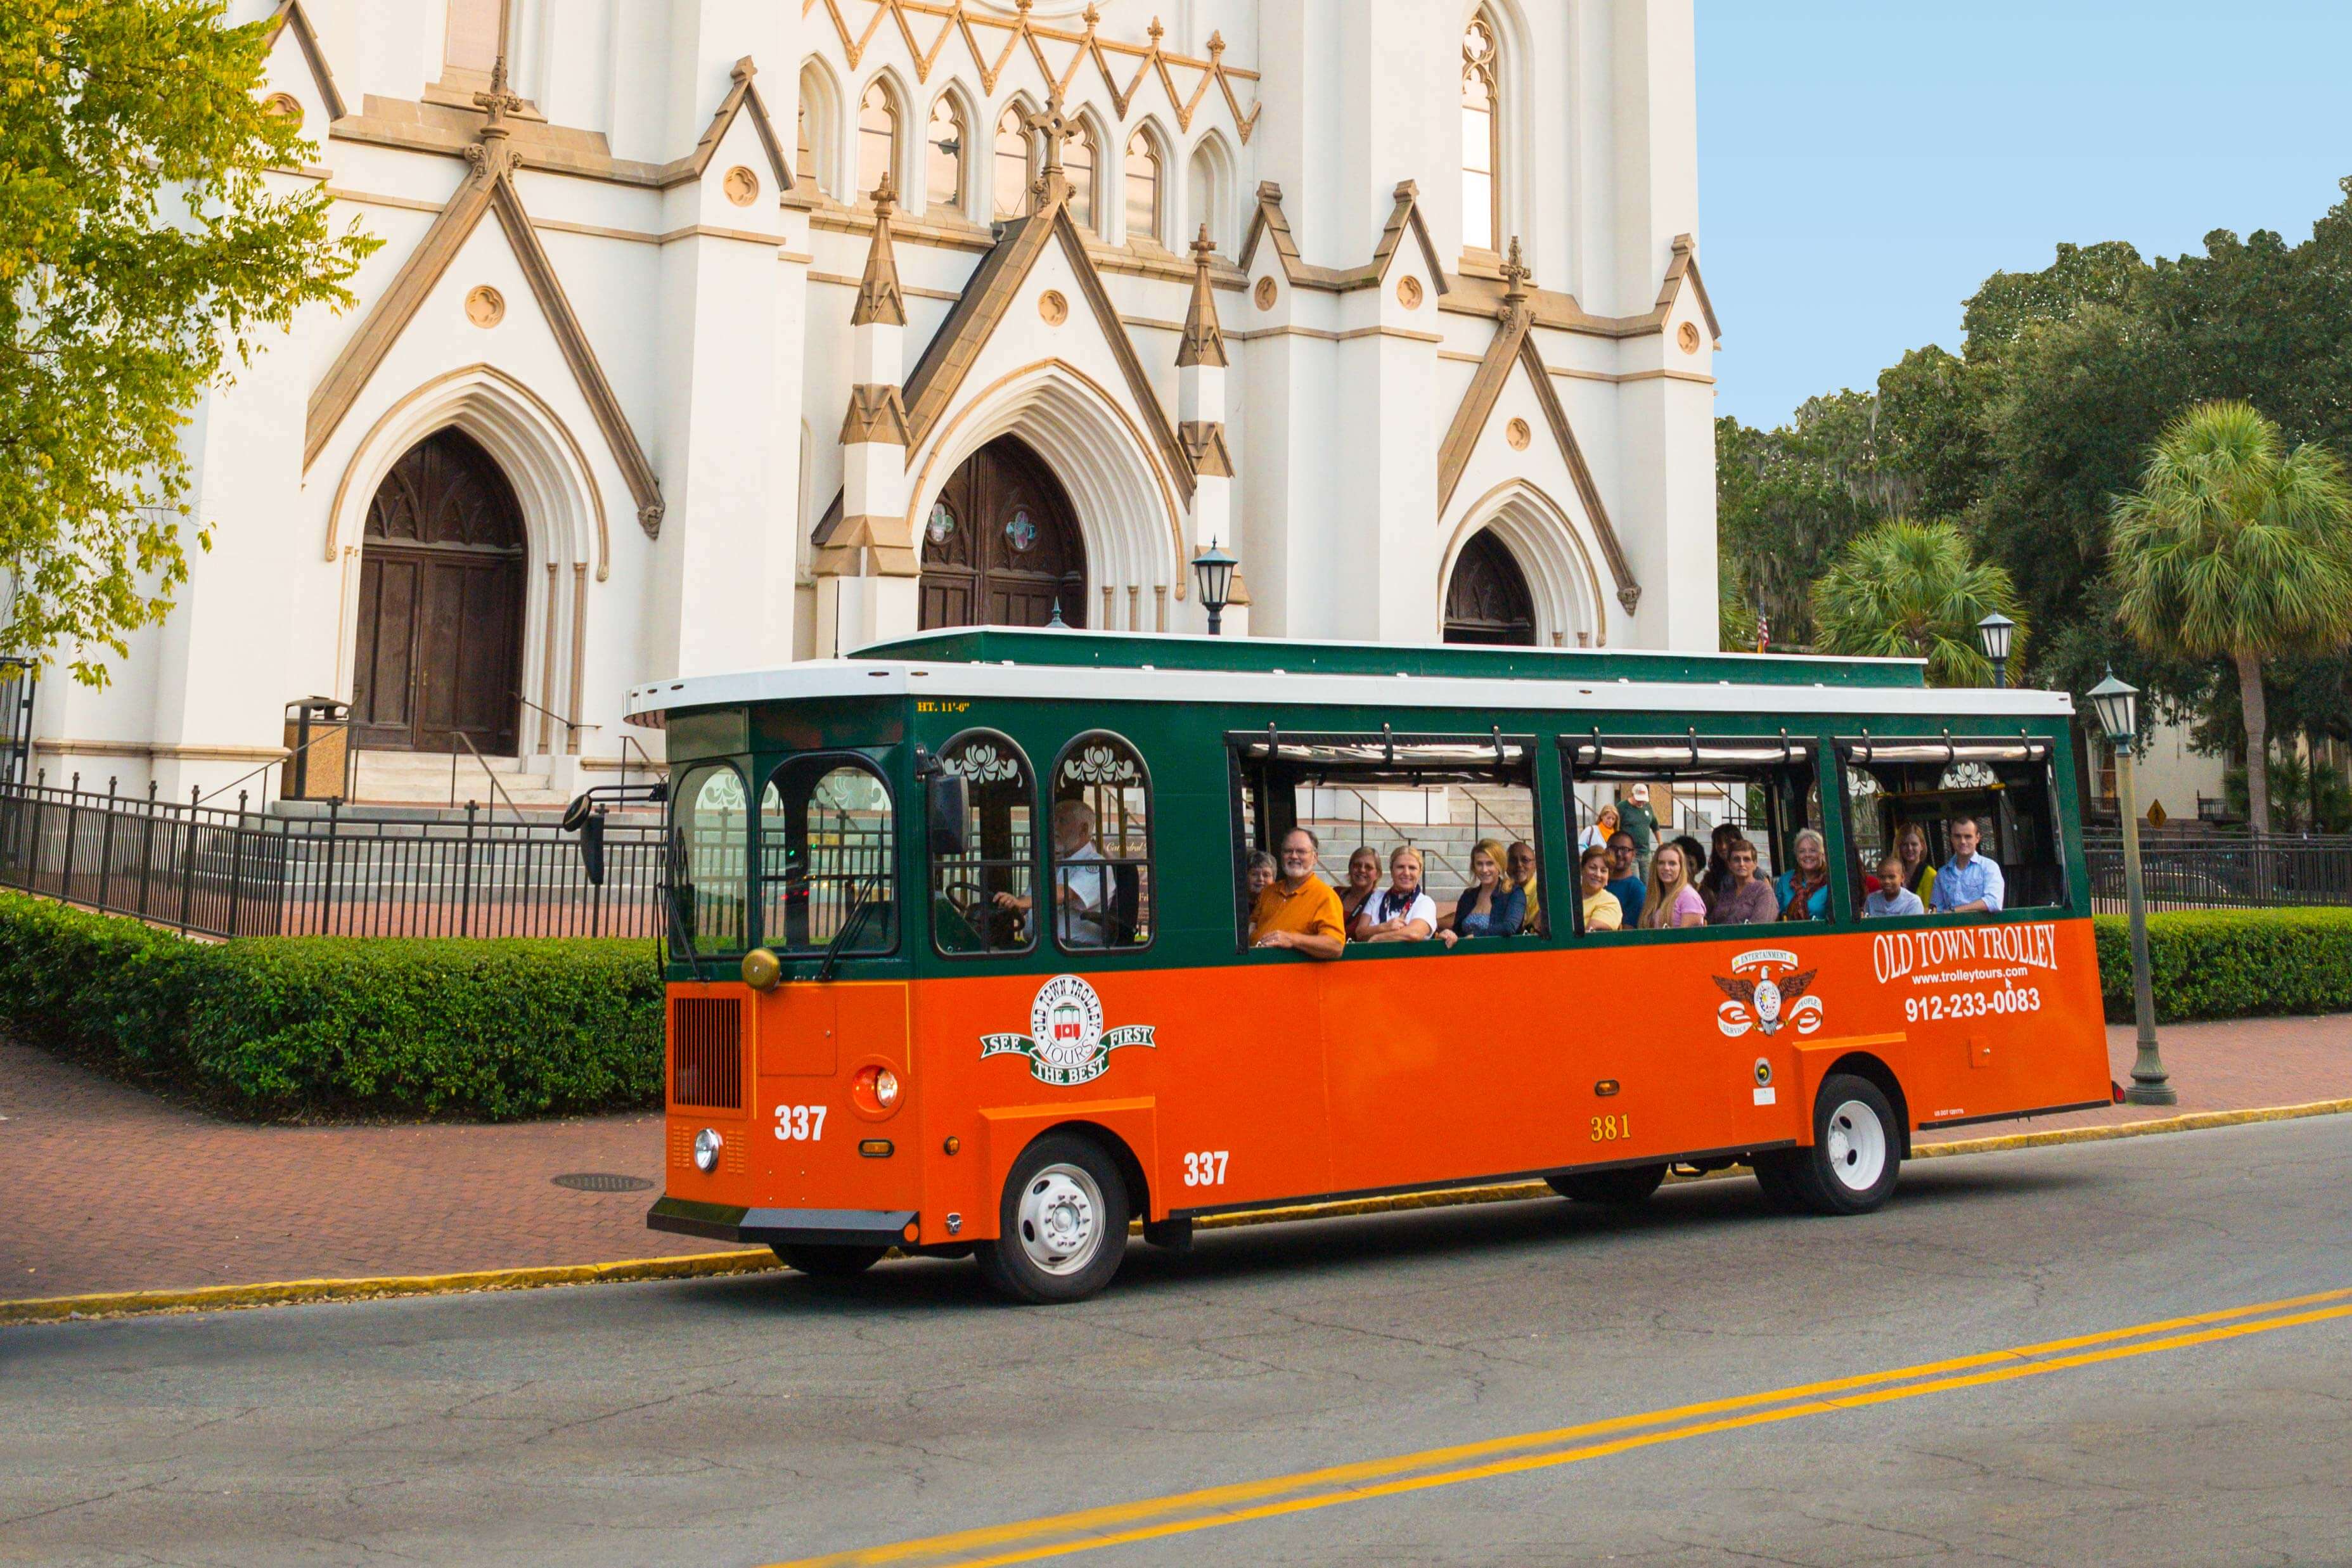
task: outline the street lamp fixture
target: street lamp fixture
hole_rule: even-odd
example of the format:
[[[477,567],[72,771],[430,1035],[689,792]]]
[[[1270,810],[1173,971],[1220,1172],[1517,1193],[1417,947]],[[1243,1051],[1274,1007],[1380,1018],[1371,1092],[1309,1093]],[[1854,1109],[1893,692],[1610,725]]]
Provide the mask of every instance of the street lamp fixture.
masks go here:
[[[1196,575],[1201,601],[1207,616],[1209,636],[1222,636],[1222,614],[1229,604],[1232,580],[1238,563],[1236,557],[1223,550],[1213,539],[1211,546],[1193,558],[1191,563]]]
[[[2127,1102],[2147,1105],[2172,1105],[2178,1099],[2160,1058],[2155,1022],[2133,755],[2137,734],[2137,689],[2116,679],[2110,669],[2103,682],[2087,694],[2095,714],[2116,755],[2118,798],[2122,824],[2130,954],[2137,1040],[2131,1088],[2125,1092]]]
[[[2015,622],[1996,610],[1977,623],[1976,635],[1980,652],[1992,664],[1994,671],[1993,686],[1997,689],[2005,686],[2005,666],[2011,655]]]

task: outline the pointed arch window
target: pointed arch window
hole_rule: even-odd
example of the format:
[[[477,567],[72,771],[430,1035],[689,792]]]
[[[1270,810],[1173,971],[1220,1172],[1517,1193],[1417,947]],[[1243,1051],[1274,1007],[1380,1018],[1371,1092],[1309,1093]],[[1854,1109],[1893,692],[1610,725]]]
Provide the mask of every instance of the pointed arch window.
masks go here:
[[[1128,142],[1125,168],[1126,225],[1128,240],[1146,239],[1160,241],[1160,221],[1161,163],[1158,151],[1148,132],[1139,129]]]
[[[895,174],[895,159],[899,115],[887,89],[877,80],[869,86],[860,104],[858,121],[856,199],[869,199],[886,174]]]
[[[961,203],[965,151],[968,140],[962,116],[952,98],[943,93],[933,106],[926,136],[926,204],[930,208],[953,207]]]
[[[817,192],[835,196],[838,181],[839,96],[835,85],[814,61],[804,65],[798,80],[797,144],[795,158],[795,177],[804,178]]]
[[[1069,208],[1073,221],[1089,229],[1096,226],[1097,174],[1098,161],[1098,146],[1092,126],[1082,122],[1069,142],[1064,159],[1065,174],[1070,187]]]
[[[1483,13],[1473,19],[1464,33],[1462,77],[1464,247],[1495,252],[1501,228],[1499,164],[1500,143],[1497,47],[1493,25]]]
[[[1021,215],[1026,208],[1030,178],[1029,139],[1019,105],[1009,105],[999,117],[994,139],[993,209],[995,217],[1005,220]]]

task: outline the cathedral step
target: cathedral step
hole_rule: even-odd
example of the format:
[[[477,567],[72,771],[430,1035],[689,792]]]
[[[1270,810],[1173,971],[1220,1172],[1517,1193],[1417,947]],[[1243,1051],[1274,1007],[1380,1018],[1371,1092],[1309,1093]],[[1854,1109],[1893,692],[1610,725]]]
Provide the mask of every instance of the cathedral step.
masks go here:
[[[471,755],[362,749],[354,757],[352,796],[354,803],[436,806],[461,805],[467,800],[524,807],[562,807],[568,797],[550,787],[544,775],[526,771],[524,760],[515,757],[475,757]]]

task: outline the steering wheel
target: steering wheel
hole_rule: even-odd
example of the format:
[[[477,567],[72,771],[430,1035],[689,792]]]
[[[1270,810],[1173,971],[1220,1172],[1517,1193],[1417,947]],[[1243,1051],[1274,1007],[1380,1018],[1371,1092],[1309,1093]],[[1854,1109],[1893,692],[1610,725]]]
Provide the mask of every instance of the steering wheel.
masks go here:
[[[990,894],[979,884],[968,881],[941,883],[939,892],[954,909],[976,939],[985,946],[991,943],[990,921],[994,911]]]

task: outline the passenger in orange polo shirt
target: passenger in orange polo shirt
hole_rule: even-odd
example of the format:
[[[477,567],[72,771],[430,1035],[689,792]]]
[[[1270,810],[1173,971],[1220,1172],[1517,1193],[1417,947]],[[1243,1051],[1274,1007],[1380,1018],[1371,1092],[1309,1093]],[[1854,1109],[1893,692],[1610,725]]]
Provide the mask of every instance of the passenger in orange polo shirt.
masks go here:
[[[1304,826],[1292,828],[1281,840],[1281,879],[1259,893],[1252,908],[1251,942],[1255,948],[1286,948],[1315,959],[1335,959],[1341,955],[1346,937],[1337,890],[1314,875],[1319,847],[1316,835]]]

